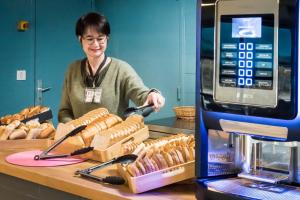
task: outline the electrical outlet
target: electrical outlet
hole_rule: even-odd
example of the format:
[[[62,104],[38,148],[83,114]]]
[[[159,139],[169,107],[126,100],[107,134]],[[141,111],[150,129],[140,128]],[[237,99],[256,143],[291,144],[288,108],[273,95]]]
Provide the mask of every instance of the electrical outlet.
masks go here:
[[[26,80],[26,70],[17,70],[17,75],[16,80]]]

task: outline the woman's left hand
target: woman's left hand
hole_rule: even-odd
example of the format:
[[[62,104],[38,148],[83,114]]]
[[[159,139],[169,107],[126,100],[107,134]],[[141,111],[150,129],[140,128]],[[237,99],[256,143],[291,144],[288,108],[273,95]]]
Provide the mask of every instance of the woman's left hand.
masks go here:
[[[147,105],[153,103],[154,105],[153,107],[155,112],[157,112],[163,107],[165,103],[165,99],[160,93],[156,92],[150,92],[147,97],[146,101],[145,101],[144,105]]]

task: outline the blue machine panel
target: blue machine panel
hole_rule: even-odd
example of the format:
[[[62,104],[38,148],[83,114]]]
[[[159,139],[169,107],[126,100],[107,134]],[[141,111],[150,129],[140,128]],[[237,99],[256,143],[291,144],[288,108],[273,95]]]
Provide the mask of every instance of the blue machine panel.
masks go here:
[[[209,167],[209,136],[208,130],[223,130],[221,122],[226,121],[270,127],[278,127],[286,129],[286,137],[276,137],[276,130],[273,134],[274,137],[260,135],[261,139],[288,141],[299,141],[300,137],[299,92],[298,48],[299,24],[299,0],[261,0],[245,1],[235,0],[229,1],[215,0],[198,1],[198,7],[197,48],[198,58],[197,62],[196,99],[197,106],[196,131],[196,176],[202,178],[211,176],[208,171]],[[256,96],[256,90],[268,101],[268,95],[270,91],[276,92],[275,106],[249,104],[239,99],[233,102],[219,100],[214,96],[221,91],[221,96],[229,94],[225,91],[246,96],[249,92]],[[228,9],[218,16],[216,6],[218,2],[239,4],[245,4],[240,11],[227,5]],[[271,2],[276,6],[271,12],[260,12],[256,5]],[[242,9],[246,9],[248,11],[243,13]],[[220,87],[218,91],[215,87]]]

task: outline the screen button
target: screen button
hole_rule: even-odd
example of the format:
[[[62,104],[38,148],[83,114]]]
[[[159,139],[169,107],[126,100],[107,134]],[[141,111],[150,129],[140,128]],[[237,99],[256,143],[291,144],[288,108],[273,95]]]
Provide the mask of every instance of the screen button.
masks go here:
[[[237,58],[237,53],[235,52],[222,52],[221,57],[224,58]]]
[[[245,76],[245,70],[243,69],[239,69],[238,74],[240,76]]]
[[[232,50],[230,49],[235,50],[237,49],[237,44],[235,43],[223,43],[221,46],[221,48],[227,50],[225,49],[229,49]]]
[[[252,80],[251,78],[247,78],[246,81],[246,86],[252,86],[253,85]]]
[[[255,68],[259,68],[272,69],[272,62],[267,62],[257,61],[259,62],[255,62]]]
[[[245,59],[245,52],[239,52],[239,59]]]
[[[253,71],[251,70],[246,70],[246,76],[248,77],[252,77],[253,75]]]
[[[256,59],[272,59],[272,53],[256,53]]]
[[[235,67],[237,66],[237,61],[225,60],[220,61],[222,62],[222,66]]]
[[[253,59],[253,53],[251,52],[247,52],[247,57],[246,55],[247,59]]]
[[[273,48],[272,49],[272,44],[256,44],[255,47],[256,50],[272,50]]]
[[[232,69],[222,69],[221,72],[222,75],[236,75],[236,70]]]
[[[246,61],[246,67],[248,68],[252,68],[253,66],[253,61]]]
[[[236,82],[235,78],[221,78],[221,84],[225,86],[234,86],[235,87],[236,86]]]
[[[245,84],[245,79],[243,78],[238,78],[238,85],[240,86],[244,86]]]
[[[263,88],[267,87],[268,88],[272,87],[272,81],[270,80],[255,80],[255,86],[259,88]]]
[[[239,61],[239,68],[244,68],[245,66],[245,61]]]
[[[253,50],[253,43],[247,43],[247,50]]]
[[[264,71],[258,70],[255,72],[255,76],[258,77],[272,77],[273,73],[272,75],[272,71]]]
[[[239,50],[245,50],[245,43],[239,43]]]

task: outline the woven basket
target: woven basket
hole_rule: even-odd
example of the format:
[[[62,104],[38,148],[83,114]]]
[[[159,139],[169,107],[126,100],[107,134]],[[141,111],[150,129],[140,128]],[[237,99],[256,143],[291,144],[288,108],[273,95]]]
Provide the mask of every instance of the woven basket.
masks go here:
[[[176,115],[176,117],[181,119],[188,120],[195,120],[195,107],[193,106],[181,106],[177,107],[174,107],[173,109]]]

